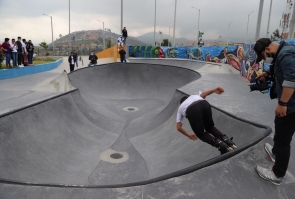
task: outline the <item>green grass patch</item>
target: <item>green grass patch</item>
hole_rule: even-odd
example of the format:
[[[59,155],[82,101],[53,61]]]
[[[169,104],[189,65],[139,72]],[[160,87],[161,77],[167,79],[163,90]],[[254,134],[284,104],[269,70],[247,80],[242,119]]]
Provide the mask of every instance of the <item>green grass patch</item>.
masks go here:
[[[33,63],[34,65],[47,63],[54,62],[60,58],[56,58],[48,57],[46,58],[33,58]]]

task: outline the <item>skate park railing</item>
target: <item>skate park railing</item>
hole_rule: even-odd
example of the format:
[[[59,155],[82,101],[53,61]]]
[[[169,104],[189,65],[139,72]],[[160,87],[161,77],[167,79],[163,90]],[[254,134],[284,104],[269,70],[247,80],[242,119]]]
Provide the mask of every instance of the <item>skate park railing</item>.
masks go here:
[[[19,68],[7,69],[0,70],[0,80],[9,79],[27,75],[34,74],[51,70],[57,68],[63,61],[63,59],[58,59],[57,61],[49,63],[41,64]]]

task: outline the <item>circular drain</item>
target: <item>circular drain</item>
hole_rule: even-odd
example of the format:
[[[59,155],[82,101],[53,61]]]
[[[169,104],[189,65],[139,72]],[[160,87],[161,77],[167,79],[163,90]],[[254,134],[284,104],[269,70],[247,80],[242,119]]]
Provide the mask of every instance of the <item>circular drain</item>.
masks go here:
[[[123,155],[119,153],[114,153],[109,156],[114,159],[119,159],[123,158]]]
[[[132,112],[134,112],[140,110],[136,107],[126,107],[122,109],[125,111]]]

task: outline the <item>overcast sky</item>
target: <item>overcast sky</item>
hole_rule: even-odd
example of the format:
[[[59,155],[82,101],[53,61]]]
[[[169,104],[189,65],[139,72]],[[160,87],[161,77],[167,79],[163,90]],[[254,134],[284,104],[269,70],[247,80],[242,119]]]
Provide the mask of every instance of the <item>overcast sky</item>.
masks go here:
[[[246,34],[248,15],[253,10],[249,22],[249,40],[254,40],[259,6],[259,0],[177,0],[176,27],[176,37],[182,37],[193,40],[197,39],[198,15],[198,10],[191,8],[193,6],[201,10],[200,19],[200,30],[205,33],[202,39],[217,39],[221,35],[221,39],[226,41],[228,36],[228,25],[232,21],[230,28],[230,38],[240,39],[242,41],[246,39]],[[51,43],[51,31],[50,18],[41,14],[45,13],[53,17],[53,23],[54,39],[59,37],[59,34],[65,35],[69,33],[69,0],[0,0],[0,40],[6,37],[15,38],[20,35],[24,38],[32,40],[35,45],[45,40],[47,43]],[[120,33],[121,21],[121,0],[70,0],[71,4],[71,31],[102,29],[102,23],[96,20],[104,21],[105,28],[109,28],[116,33]],[[123,0],[123,26],[127,27],[129,36],[139,36],[146,33],[154,31],[154,22],[155,0]],[[169,26],[171,27],[170,31],[171,37],[173,32],[175,0],[156,0],[157,8],[156,32],[161,31],[165,34],[169,35]],[[270,25],[270,34],[279,27],[280,20],[283,12],[285,12],[287,0],[273,0],[272,11]],[[260,37],[265,37],[270,4],[270,0],[264,0],[264,7],[262,15],[262,21]]]

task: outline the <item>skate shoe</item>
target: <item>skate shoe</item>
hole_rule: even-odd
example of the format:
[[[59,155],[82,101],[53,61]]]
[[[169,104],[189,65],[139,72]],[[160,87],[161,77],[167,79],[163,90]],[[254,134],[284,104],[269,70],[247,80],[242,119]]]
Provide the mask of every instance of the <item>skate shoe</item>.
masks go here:
[[[230,147],[224,142],[217,138],[215,138],[215,147],[218,148],[218,149],[221,153],[222,154],[226,153],[232,150],[234,150]]]
[[[238,148],[237,147],[233,141],[232,142],[233,138],[233,137],[229,139],[226,135],[223,135],[223,137],[222,135],[220,139],[224,142],[230,147],[234,149]]]
[[[272,153],[272,148],[273,148],[269,143],[265,143],[265,147],[264,147],[269,156],[271,161],[274,162],[275,162],[275,154]]]
[[[271,182],[272,183],[276,185],[280,185],[282,181],[283,177],[276,177],[276,176],[271,169],[266,169],[257,165],[256,170],[259,176],[264,179]]]

